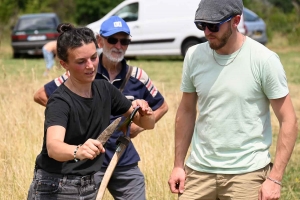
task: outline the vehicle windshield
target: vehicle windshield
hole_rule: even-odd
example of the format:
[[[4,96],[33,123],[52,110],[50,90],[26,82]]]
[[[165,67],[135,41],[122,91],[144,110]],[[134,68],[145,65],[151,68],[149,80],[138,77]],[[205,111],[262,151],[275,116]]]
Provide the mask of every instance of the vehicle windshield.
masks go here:
[[[138,19],[138,3],[133,3],[131,4],[130,4],[124,7],[114,14],[114,15],[118,16],[124,20],[124,21],[128,22],[133,21],[137,21]]]
[[[20,19],[20,21],[18,25],[17,30],[26,30],[43,29],[56,29],[56,24],[54,18],[46,17],[41,17],[37,18],[26,18]]]
[[[259,17],[254,13],[245,9],[244,10],[243,14],[244,16],[244,20],[247,21],[255,21],[259,20]]]

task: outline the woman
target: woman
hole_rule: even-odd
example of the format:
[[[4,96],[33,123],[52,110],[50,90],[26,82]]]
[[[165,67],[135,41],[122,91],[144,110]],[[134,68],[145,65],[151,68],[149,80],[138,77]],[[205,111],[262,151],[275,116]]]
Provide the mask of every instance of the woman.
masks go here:
[[[100,142],[96,139],[101,132],[109,125],[110,115],[120,115],[129,116],[135,106],[141,106],[133,121],[144,128],[153,129],[155,121],[152,111],[144,100],[136,100],[131,104],[113,85],[106,81],[100,80],[94,80],[98,66],[97,43],[93,32],[87,28],[75,28],[70,24],[60,24],[57,29],[60,35],[57,41],[57,53],[61,65],[72,74],[67,81],[63,84],[53,93],[48,102],[45,112],[44,137],[43,145],[41,153],[36,157],[36,165],[34,173],[34,178],[29,190],[28,199],[95,199],[97,190],[93,177],[94,173],[100,170],[103,161],[104,149]]]

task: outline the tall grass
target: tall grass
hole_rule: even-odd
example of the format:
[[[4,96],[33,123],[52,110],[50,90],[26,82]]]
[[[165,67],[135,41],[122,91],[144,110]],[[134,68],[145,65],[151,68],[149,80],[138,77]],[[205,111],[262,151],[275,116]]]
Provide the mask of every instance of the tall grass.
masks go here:
[[[8,44],[2,43],[0,58],[0,161],[0,199],[9,200],[26,199],[28,189],[32,179],[34,164],[36,156],[41,151],[43,132],[44,108],[33,102],[33,95],[35,91],[45,83],[63,72],[60,68],[51,72],[50,77],[44,78],[42,74],[45,68],[43,59],[22,59],[14,60],[10,58],[11,52],[10,48]],[[143,132],[137,137],[132,140],[141,156],[141,161],[139,165],[145,176],[146,182],[147,199],[152,200],[169,200],[176,199],[176,195],[170,193],[167,182],[173,166],[174,152],[174,118],[181,96],[179,89],[181,75],[182,61],[178,59],[168,60],[136,60],[130,61],[130,64],[138,66],[144,69],[150,76],[155,84],[164,96],[169,106],[169,111],[157,124],[155,129]],[[299,118],[300,114],[300,85],[299,58],[300,48],[284,46],[276,44],[270,44],[270,48],[275,50],[279,54],[287,72],[290,91],[295,109]],[[300,156],[300,137],[298,137],[298,141],[285,174],[283,182],[282,195],[282,200],[300,200],[300,166],[299,162]],[[275,151],[276,138],[278,130],[278,123],[272,112],[272,121],[274,133],[274,144],[272,145],[271,152],[273,156]],[[107,191],[104,199],[113,199]]]

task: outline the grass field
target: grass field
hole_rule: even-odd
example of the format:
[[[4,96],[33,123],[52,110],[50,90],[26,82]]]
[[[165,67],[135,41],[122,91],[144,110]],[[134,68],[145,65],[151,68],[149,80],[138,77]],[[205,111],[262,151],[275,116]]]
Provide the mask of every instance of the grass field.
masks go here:
[[[25,199],[32,179],[35,158],[41,149],[43,133],[44,108],[33,102],[33,95],[36,90],[44,84],[62,73],[63,70],[57,68],[51,72],[49,77],[46,78],[42,76],[45,66],[42,58],[28,59],[11,59],[11,49],[9,44],[9,40],[3,40],[0,47],[0,147],[0,200],[10,200]],[[182,59],[141,59],[130,61],[130,64],[138,66],[142,68],[148,73],[155,84],[164,96],[169,106],[169,111],[159,122],[154,130],[144,132],[133,140],[140,154],[142,160],[139,164],[145,175],[147,191],[147,199],[152,200],[169,200],[176,199],[176,195],[170,193],[167,182],[173,166],[174,150],[174,119],[176,111],[181,95],[179,88],[181,76]],[[278,37],[275,43],[268,44],[269,48],[278,53],[285,68],[289,83],[290,91],[295,109],[299,118],[300,114],[300,47],[294,46],[287,46],[285,41],[282,37]],[[282,195],[283,200],[300,200],[300,136],[298,136],[297,144],[285,174],[283,182]],[[272,119],[274,134],[274,142],[271,148],[272,155],[274,155],[275,146],[278,129],[278,124],[272,112]],[[105,199],[112,199],[107,191]]]

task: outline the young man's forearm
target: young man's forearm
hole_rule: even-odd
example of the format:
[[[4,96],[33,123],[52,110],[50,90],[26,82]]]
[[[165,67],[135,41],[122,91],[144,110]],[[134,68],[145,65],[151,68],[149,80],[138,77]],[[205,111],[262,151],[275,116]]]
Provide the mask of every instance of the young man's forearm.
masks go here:
[[[189,147],[191,142],[192,137],[194,130],[195,123],[197,111],[196,109],[197,97],[196,93],[183,93],[182,99],[176,114],[175,129],[175,154],[174,167],[178,167],[183,168],[184,166],[184,161]]]
[[[174,167],[184,167],[184,162],[188,149],[190,145],[195,123],[196,111],[195,113],[187,112],[181,112],[179,109],[178,112],[176,116],[175,129],[175,156]]]
[[[292,119],[290,119],[290,121],[283,122],[280,129],[277,142],[276,151],[273,168],[271,171],[269,176],[274,179],[280,181],[282,180],[285,169],[288,163],[292,153],[295,143],[297,136],[297,130],[298,130],[296,118]]]
[[[288,163],[290,158],[297,138],[298,128],[296,115],[293,107],[291,99],[289,93],[287,96],[279,99],[272,100],[270,101],[275,114],[279,122],[280,128],[278,136],[277,143],[275,158],[273,168],[270,173],[270,177],[279,181],[281,181],[286,167]]]

